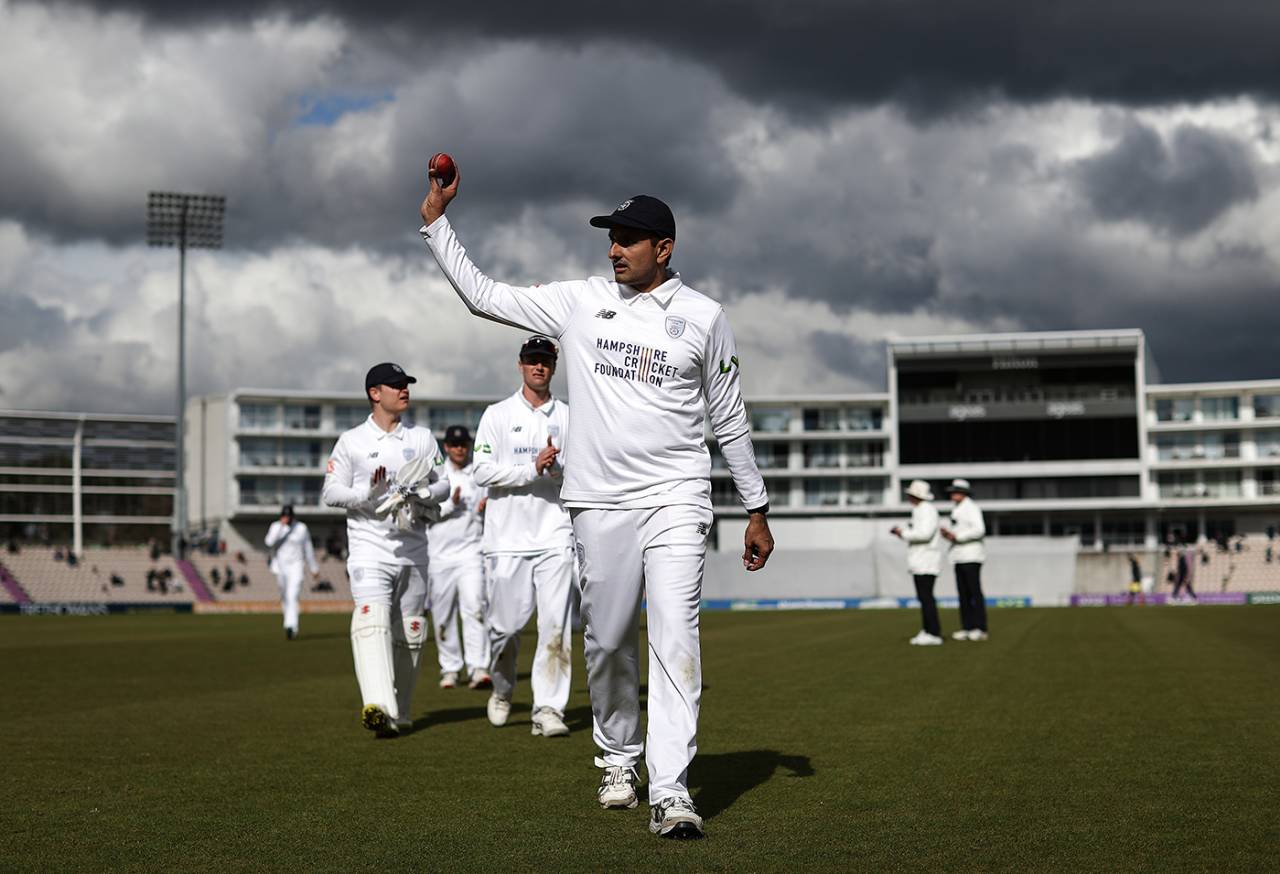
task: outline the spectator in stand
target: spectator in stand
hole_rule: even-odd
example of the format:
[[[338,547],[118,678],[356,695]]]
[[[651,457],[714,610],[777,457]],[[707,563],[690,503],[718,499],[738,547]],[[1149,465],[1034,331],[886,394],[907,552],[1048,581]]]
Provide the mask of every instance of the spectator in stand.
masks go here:
[[[53,560],[56,562],[62,562],[65,560],[65,556],[61,546],[55,547],[53,555]]]
[[[1130,581],[1128,587],[1128,604],[1132,605],[1135,601],[1135,597],[1140,595],[1142,591],[1142,571],[1141,566],[1137,558],[1134,554],[1130,553],[1128,557]],[[1145,597],[1142,602],[1145,603]]]
[[[113,572],[110,576],[110,584],[114,587],[123,587],[125,583],[124,579],[116,573]]]
[[[12,536],[8,539],[7,548],[7,552],[10,554],[16,554],[20,553],[20,547],[16,539]]]

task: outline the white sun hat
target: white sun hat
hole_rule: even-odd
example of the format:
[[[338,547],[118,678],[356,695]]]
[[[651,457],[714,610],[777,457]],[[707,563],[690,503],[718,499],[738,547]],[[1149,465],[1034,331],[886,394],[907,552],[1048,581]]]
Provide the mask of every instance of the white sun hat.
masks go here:
[[[905,491],[907,495],[923,501],[932,501],[934,497],[927,482],[920,479],[916,479],[911,482]]]

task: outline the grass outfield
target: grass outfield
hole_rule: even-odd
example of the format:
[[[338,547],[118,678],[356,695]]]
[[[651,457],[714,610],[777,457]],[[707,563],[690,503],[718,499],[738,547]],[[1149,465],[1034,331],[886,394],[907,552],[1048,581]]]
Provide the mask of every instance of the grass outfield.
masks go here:
[[[646,809],[605,813],[595,807],[590,718],[578,638],[568,740],[530,737],[528,679],[521,679],[511,725],[496,731],[484,719],[485,692],[436,690],[434,671],[425,670],[414,711],[421,729],[404,738],[379,742],[360,728],[345,616],[304,616],[302,639],[284,642],[276,617],[206,616],[0,617],[0,721],[5,746],[0,815],[0,869],[7,871],[169,871],[651,870],[1039,871],[1256,871],[1277,869],[1280,759],[1280,608],[1198,608],[993,610],[990,642],[907,647],[917,616],[906,611],[705,614],[701,748],[690,782],[710,835],[696,844],[661,841],[646,832]],[[943,612],[944,629],[955,628],[955,611]]]

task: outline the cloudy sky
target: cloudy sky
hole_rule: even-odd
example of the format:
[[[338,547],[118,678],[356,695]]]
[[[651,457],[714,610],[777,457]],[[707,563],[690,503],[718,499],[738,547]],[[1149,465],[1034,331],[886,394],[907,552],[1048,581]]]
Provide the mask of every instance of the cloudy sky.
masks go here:
[[[0,2],[0,408],[166,412],[173,406],[177,255],[143,245],[146,192],[171,189],[227,195],[226,249],[189,259],[189,374],[194,393],[244,386],[353,390],[373,360],[401,360],[431,393],[488,393],[512,389],[517,332],[471,318],[442,280],[416,234],[428,156],[442,149],[457,157],[465,180],[449,215],[481,267],[497,278],[528,283],[606,272],[605,241],[584,219],[642,191],[672,202],[680,226],[676,264],[687,282],[725,303],[739,338],[748,394],[881,390],[886,334],[1133,327],[1145,329],[1166,381],[1280,377],[1280,51],[1280,4],[1258,0],[1079,0],[1041,4],[1003,0],[761,0],[608,6],[579,0],[480,3]]]

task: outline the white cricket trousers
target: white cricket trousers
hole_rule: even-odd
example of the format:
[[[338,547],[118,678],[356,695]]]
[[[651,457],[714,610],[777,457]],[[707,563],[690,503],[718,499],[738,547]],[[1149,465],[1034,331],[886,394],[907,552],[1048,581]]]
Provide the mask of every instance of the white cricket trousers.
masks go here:
[[[283,618],[283,627],[295,631],[299,629],[300,595],[304,577],[304,570],[301,566],[297,568],[288,568],[276,573],[276,577],[281,599]]]
[[[486,598],[482,555],[477,551],[472,559],[448,564],[432,562],[429,571],[431,613],[436,636],[440,672],[459,672],[465,667],[471,675],[489,671],[490,648],[486,622]],[[461,617],[462,634],[458,633],[459,613]]]
[[[494,693],[509,700],[515,687],[519,634],[537,608],[537,645],[532,668],[533,709],[550,708],[563,716],[570,692],[572,627],[570,593],[574,567],[572,550],[567,547],[533,554],[499,554],[487,556],[488,627],[491,650],[490,662]]]
[[[648,770],[650,805],[671,797],[688,798],[687,768],[697,752],[696,736],[701,690],[699,611],[708,532],[712,521],[711,510],[687,504],[645,509],[571,509],[582,569],[582,607],[584,643],[593,716],[593,736],[607,766],[636,767],[643,750]],[[642,597],[647,599],[649,656],[648,667],[648,739],[642,736],[639,708],[638,622]]]

